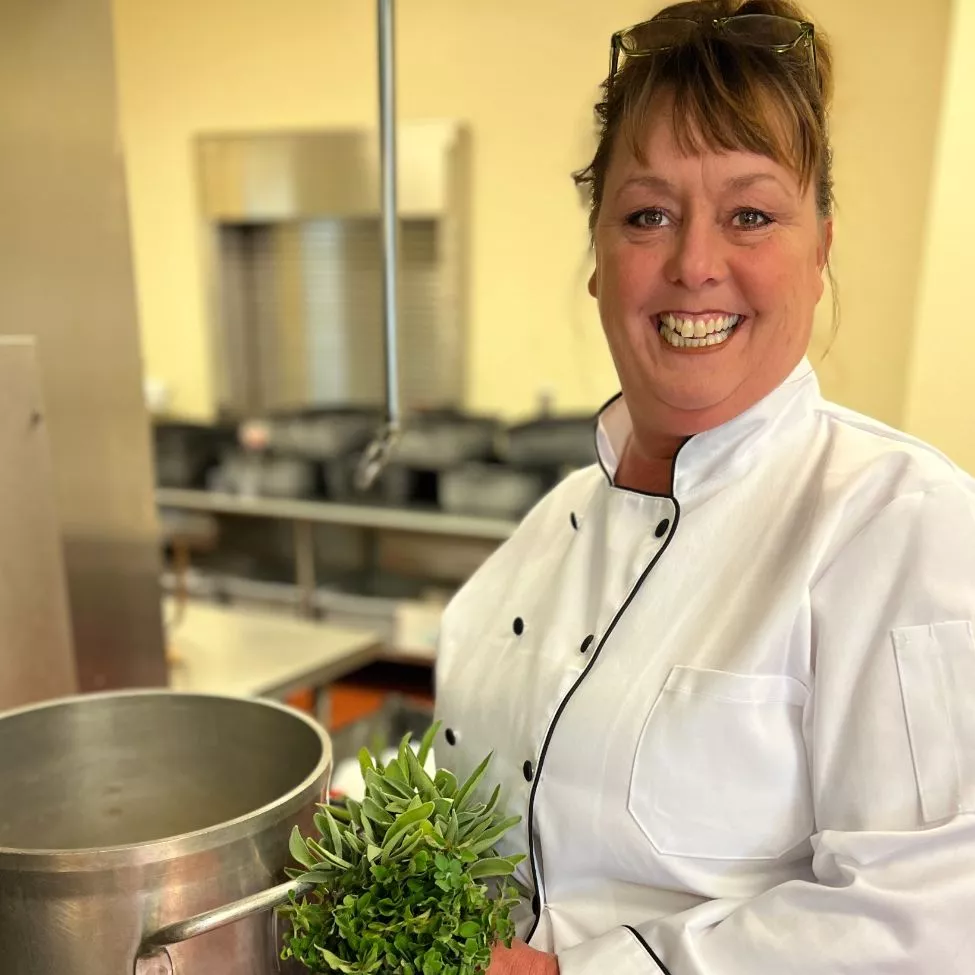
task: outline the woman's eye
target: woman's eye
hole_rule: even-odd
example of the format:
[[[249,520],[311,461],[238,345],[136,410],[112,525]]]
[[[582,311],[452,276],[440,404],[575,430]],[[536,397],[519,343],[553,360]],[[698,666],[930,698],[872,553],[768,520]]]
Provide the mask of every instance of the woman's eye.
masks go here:
[[[668,226],[670,221],[667,215],[662,210],[655,208],[650,208],[635,212],[626,218],[627,224],[638,229],[655,229]]]
[[[752,209],[744,209],[737,212],[732,219],[732,223],[736,228],[748,230],[762,229],[772,224],[773,220],[769,215],[760,211]]]

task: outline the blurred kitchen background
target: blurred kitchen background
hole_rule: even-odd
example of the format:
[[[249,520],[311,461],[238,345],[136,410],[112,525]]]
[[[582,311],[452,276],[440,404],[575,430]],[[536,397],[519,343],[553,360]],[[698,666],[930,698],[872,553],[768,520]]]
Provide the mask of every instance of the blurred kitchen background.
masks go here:
[[[592,414],[617,388],[586,283],[590,270],[585,206],[568,174],[588,162],[593,146],[592,109],[613,31],[656,12],[647,2],[400,0],[396,7],[400,242],[400,372],[407,427],[380,481],[362,494],[351,477],[383,411],[376,10],[361,0],[213,0],[204,4],[134,0],[0,0],[0,708],[72,691],[153,685],[276,696],[318,714],[333,734],[339,757],[429,721],[438,619],[447,600],[559,477],[593,461]],[[970,0],[932,0],[922,8],[900,0],[808,0],[807,7],[834,40],[838,67],[833,133],[838,201],[834,261],[842,317],[834,335],[831,295],[822,302],[812,354],[826,395],[933,442],[974,472],[975,316],[970,296],[975,157],[975,4]]]

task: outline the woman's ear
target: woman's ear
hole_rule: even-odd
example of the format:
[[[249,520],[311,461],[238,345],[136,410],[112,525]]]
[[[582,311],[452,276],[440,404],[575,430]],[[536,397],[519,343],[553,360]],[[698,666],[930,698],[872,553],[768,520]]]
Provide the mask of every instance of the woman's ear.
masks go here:
[[[829,261],[831,251],[833,236],[833,218],[828,216],[822,223],[819,246],[817,254],[817,261],[820,272],[825,269]]]
[[[598,298],[597,277],[597,271],[595,267],[588,281],[588,291],[593,298]]]

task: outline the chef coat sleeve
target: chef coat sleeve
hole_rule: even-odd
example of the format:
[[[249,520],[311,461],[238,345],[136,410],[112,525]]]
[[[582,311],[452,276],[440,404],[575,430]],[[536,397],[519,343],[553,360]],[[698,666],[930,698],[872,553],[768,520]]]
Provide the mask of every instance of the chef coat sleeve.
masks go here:
[[[972,488],[962,482],[903,496],[888,504],[846,543],[817,578],[811,592],[815,686],[803,723],[815,804],[816,831],[812,839],[812,879],[787,882],[749,900],[711,900],[685,912],[615,930],[559,954],[562,975],[617,973],[687,975],[835,975],[846,971],[898,975],[948,975],[975,972],[975,640],[975,505]]]

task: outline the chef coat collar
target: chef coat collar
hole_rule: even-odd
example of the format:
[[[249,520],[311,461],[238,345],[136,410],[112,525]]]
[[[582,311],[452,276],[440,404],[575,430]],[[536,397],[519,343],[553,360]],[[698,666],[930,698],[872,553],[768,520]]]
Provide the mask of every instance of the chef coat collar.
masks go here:
[[[761,401],[723,425],[688,438],[680,449],[675,461],[672,496],[681,496],[702,483],[715,483],[735,473],[769,437],[771,433],[793,425],[810,415],[821,395],[818,382],[809,360],[805,356],[783,383]],[[632,420],[623,395],[619,394],[600,411],[597,418],[596,441],[597,455],[604,474],[612,486],[625,447],[632,433]]]

